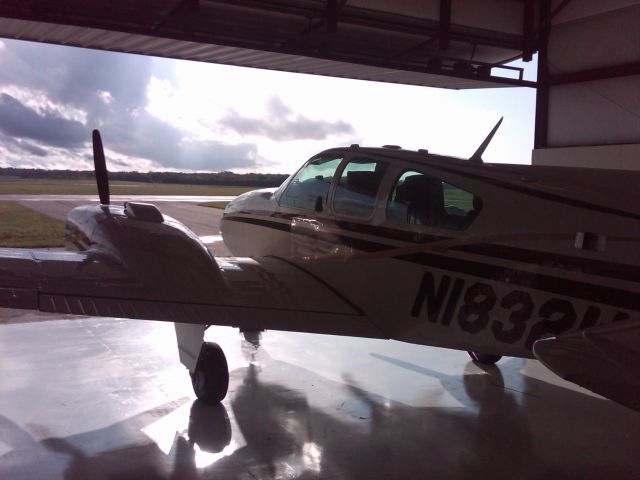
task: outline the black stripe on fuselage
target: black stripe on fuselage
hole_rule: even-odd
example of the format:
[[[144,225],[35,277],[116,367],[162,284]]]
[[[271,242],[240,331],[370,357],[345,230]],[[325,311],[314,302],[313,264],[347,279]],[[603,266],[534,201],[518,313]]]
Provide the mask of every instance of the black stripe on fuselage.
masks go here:
[[[596,275],[607,278],[640,283],[640,268],[633,265],[629,265],[533,250],[504,245],[485,243],[475,243],[446,247],[451,251],[456,251],[549,268],[554,268],[569,272]],[[343,221],[331,222],[344,231],[375,236],[379,238],[409,242],[415,245],[427,245],[432,242],[456,240],[455,237],[438,236],[385,227],[374,226]],[[226,217],[230,220],[256,224],[270,228],[275,228],[285,231],[290,231],[289,224],[267,220],[244,217]],[[368,241],[361,241],[352,237],[340,235],[341,241],[360,250],[369,251],[378,251],[395,247],[385,245],[381,248],[370,245]],[[311,236],[322,239],[322,233],[313,231]],[[292,218],[300,215],[278,215],[278,218]],[[335,241],[336,236],[332,233],[330,240]],[[311,235],[304,232],[295,232],[296,234]]]
[[[425,164],[416,160],[408,159],[404,159],[402,161],[408,163],[441,171],[480,181],[495,186],[520,193],[548,200],[594,211],[640,220],[640,214],[576,199],[552,193],[534,189],[497,179],[474,173],[462,171],[456,169],[430,163]],[[384,158],[398,160],[391,155],[376,154],[374,155]]]
[[[640,294],[610,287],[601,286],[579,281],[560,278],[549,275],[530,272],[477,261],[459,258],[444,254],[438,254],[426,252],[419,252],[410,254],[395,256],[393,258],[412,263],[470,275],[498,282],[503,282],[523,287],[581,299],[636,311],[640,311]],[[369,240],[355,238],[348,236],[331,234],[330,239],[335,242],[336,237],[344,244],[364,252],[377,252],[387,250],[392,250],[398,247]],[[289,225],[281,222],[244,217],[226,216],[225,220],[247,223],[289,232]],[[313,237],[322,238],[320,234],[314,233]],[[501,246],[491,245],[492,248],[501,249]]]
[[[590,274],[637,283],[640,283],[640,268],[635,266],[573,256],[533,250],[498,244],[482,243],[475,243],[448,247],[448,250],[462,252],[550,268],[555,268],[570,272]],[[464,240],[464,238],[429,235],[403,230],[344,222],[336,222],[341,229],[352,232],[367,234],[388,239],[405,241],[418,245],[439,241]]]

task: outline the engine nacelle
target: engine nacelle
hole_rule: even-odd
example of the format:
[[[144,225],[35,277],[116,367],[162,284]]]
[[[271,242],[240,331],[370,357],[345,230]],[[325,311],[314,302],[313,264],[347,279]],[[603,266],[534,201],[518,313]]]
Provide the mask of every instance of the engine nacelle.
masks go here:
[[[121,269],[128,274],[138,296],[143,289],[145,298],[160,300],[167,297],[180,301],[195,303],[210,303],[225,293],[225,284],[216,261],[197,235],[180,222],[170,217],[162,215],[154,205],[130,202],[124,206],[104,205],[90,205],[77,207],[69,213],[65,229],[65,244],[68,249],[87,253],[89,259]]]

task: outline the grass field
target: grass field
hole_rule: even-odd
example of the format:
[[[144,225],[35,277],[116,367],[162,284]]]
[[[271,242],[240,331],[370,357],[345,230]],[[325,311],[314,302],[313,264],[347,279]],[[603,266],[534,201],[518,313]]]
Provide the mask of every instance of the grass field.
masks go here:
[[[64,228],[64,223],[32,210],[17,203],[0,201],[0,247],[58,247],[63,246]]]
[[[259,187],[212,186],[206,185],[166,184],[113,181],[110,185],[110,193],[114,195],[198,195],[207,196],[226,195],[235,196]],[[29,179],[0,182],[0,194],[71,194],[86,195],[97,194],[97,188],[95,182],[88,180],[75,181],[69,180]]]

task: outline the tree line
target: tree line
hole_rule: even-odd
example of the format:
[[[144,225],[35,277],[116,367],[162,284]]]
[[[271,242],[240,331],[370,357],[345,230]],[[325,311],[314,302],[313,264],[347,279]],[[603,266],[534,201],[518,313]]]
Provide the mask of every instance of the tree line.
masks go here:
[[[110,180],[152,183],[159,183],[203,185],[249,186],[264,187],[277,187],[286,179],[288,175],[264,173],[254,173],[238,174],[226,171],[214,173],[155,172],[109,172]],[[36,179],[79,180],[94,179],[96,174],[91,170],[82,171],[72,170],[56,170],[34,169],[7,167],[0,168],[0,176],[6,176]]]

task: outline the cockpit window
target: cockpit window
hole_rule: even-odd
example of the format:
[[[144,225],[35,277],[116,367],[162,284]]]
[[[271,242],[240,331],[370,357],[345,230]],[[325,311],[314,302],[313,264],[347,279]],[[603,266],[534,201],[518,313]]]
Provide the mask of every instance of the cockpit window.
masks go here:
[[[334,194],[333,203],[333,209],[338,214],[354,217],[365,218],[370,217],[374,212],[378,191],[388,165],[387,163],[364,158],[357,158],[348,162],[342,172]]]
[[[343,158],[335,155],[333,156],[324,156],[313,159],[297,173],[287,186],[280,200],[281,205],[298,208],[312,210],[316,210],[326,204],[328,192],[335,172]]]
[[[387,207],[387,216],[390,220],[403,224],[412,224],[446,228],[458,230],[464,230],[471,224],[483,206],[480,198],[460,188],[433,177],[414,171],[407,171],[400,176],[390,196]]]

